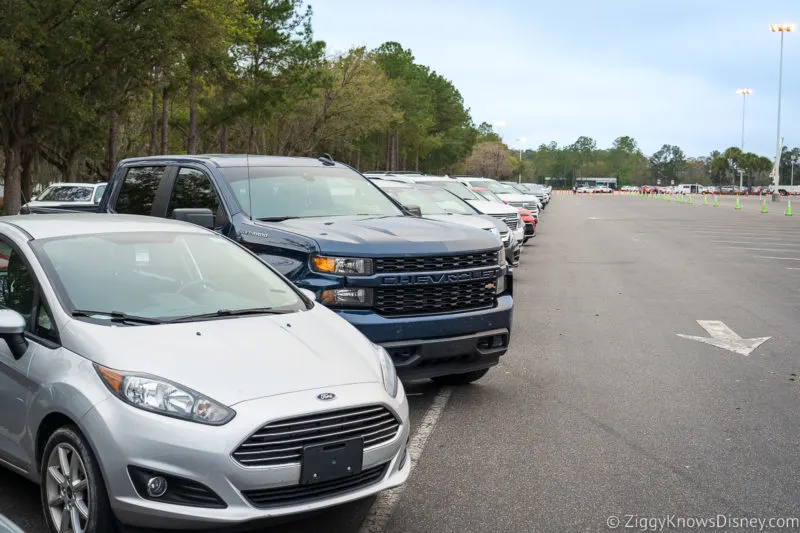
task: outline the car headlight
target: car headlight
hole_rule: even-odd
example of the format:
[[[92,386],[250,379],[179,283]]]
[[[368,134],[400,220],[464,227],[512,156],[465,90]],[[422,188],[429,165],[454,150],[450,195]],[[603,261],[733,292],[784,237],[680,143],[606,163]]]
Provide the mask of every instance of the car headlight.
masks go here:
[[[141,374],[115,371],[96,364],[95,369],[103,382],[118,398],[132,406],[151,412],[199,423],[218,426],[226,424],[236,415],[235,411],[190,389],[157,377]]]
[[[313,269],[318,272],[333,274],[348,275],[370,275],[373,271],[371,259],[365,258],[332,257],[320,256],[314,256],[311,263]]]
[[[505,249],[503,246],[498,252],[498,265],[502,266],[506,264],[506,258]]]
[[[398,379],[396,370],[393,362],[389,354],[383,347],[373,343],[373,347],[379,360],[384,387],[387,393],[392,397],[396,397],[398,392]]]

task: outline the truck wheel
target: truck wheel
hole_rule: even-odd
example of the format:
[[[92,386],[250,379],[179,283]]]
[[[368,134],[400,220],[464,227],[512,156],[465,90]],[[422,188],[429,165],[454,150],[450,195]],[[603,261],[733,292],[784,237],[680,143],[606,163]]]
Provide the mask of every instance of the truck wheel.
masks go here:
[[[63,531],[93,533],[110,533],[116,530],[116,522],[110,507],[103,478],[98,464],[86,440],[74,426],[66,426],[56,430],[48,440],[42,457],[41,476],[41,493],[42,505],[49,531],[54,532]]]
[[[437,384],[458,386],[467,385],[482,378],[482,377],[486,375],[489,369],[484,369],[460,374],[455,374],[435,377],[431,379]]]

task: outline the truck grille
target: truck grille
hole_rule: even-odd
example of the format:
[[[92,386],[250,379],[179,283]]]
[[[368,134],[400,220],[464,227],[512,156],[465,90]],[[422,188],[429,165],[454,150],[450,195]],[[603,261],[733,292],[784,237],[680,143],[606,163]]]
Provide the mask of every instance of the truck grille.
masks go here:
[[[361,489],[378,483],[385,475],[389,465],[385,464],[362,470],[359,474],[339,479],[308,485],[297,485],[265,489],[247,490],[242,492],[250,504],[261,509],[285,505],[295,505],[334,496]]]
[[[464,311],[491,307],[494,303],[496,294],[495,284],[483,281],[447,285],[431,286],[412,286],[393,288],[379,288],[374,291],[374,308],[379,314],[387,316],[429,314]]]
[[[363,438],[365,448],[383,444],[393,439],[399,430],[400,424],[396,417],[384,406],[376,405],[341,410],[299,417],[276,422],[264,426],[246,440],[233,454],[234,460],[247,467],[285,465],[300,462],[304,446],[329,443],[351,438]]]
[[[498,265],[498,252],[492,251],[479,253],[450,256],[405,257],[397,258],[379,258],[374,260],[374,273],[398,273],[452,270],[488,266]]]
[[[498,215],[491,215],[495,218],[501,220],[508,226],[510,230],[516,230],[518,227],[519,221],[518,217],[514,216]]]
[[[516,201],[512,202],[509,202],[509,206],[510,205],[514,207],[520,207],[533,211],[538,211],[538,206],[536,203],[532,202],[523,202]]]

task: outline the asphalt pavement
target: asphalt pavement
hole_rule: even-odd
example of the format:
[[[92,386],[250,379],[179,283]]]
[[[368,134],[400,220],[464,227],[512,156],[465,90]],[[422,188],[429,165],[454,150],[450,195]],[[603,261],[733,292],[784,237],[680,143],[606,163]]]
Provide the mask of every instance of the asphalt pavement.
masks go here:
[[[464,388],[443,389],[427,383],[409,387],[414,436],[419,437],[412,477],[402,491],[336,509],[267,531],[364,533],[563,532],[633,530],[644,531],[733,530],[733,520],[754,519],[755,528],[735,527],[736,531],[779,531],[780,519],[800,517],[800,362],[796,354],[800,331],[800,216],[784,217],[785,201],[768,202],[768,213],[762,215],[758,198],[742,198],[740,211],[728,196],[716,208],[695,197],[692,204],[630,196],[557,195],[542,217],[539,235],[528,245],[515,276],[515,311],[511,350],[483,381]],[[0,474],[0,510],[32,533],[43,532],[36,487],[5,471]],[[742,338],[771,337],[747,355],[679,336],[711,337],[698,321],[719,321]]]

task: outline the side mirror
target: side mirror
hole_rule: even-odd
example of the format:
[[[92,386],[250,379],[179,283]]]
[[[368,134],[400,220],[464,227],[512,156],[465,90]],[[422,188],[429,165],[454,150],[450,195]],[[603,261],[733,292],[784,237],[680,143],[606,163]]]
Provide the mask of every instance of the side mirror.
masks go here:
[[[208,229],[214,229],[215,223],[215,217],[211,210],[207,208],[179,208],[173,210],[172,218],[178,220],[195,224]]]
[[[312,291],[308,289],[300,288],[299,287],[299,291],[305,296],[312,301],[316,301],[316,294]]]
[[[414,216],[420,217],[422,216],[422,212],[420,207],[418,206],[408,205],[410,206],[405,206],[406,211],[410,214]]]
[[[25,354],[28,344],[24,336],[26,321],[24,317],[16,311],[9,309],[0,309],[0,336],[7,344],[14,358],[18,360]]]

